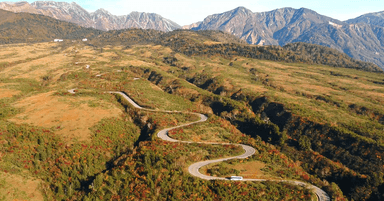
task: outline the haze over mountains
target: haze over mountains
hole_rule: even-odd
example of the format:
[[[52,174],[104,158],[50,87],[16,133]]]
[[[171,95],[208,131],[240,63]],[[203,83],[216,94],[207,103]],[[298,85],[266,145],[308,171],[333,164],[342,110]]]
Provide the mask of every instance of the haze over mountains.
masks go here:
[[[230,33],[246,41],[250,44],[261,45],[278,45],[283,46],[289,43],[296,42],[303,42],[321,45],[333,48],[345,53],[353,58],[374,63],[384,69],[384,12],[375,13],[371,13],[352,19],[346,21],[342,21],[318,14],[314,11],[304,8],[299,9],[289,8],[282,8],[267,12],[254,13],[250,10],[243,7],[235,8],[237,9],[222,13],[208,16],[203,21],[184,26],[185,29],[200,30],[218,30]],[[132,12],[128,15],[116,16],[103,9],[99,9],[90,13],[75,3],[45,1],[38,1],[30,4],[26,2],[11,3],[1,2],[0,9],[16,12],[25,12],[45,15],[57,19],[74,23],[86,27],[90,27],[106,31],[132,28],[153,29],[166,32],[181,29],[180,25],[157,14],[149,13]]]

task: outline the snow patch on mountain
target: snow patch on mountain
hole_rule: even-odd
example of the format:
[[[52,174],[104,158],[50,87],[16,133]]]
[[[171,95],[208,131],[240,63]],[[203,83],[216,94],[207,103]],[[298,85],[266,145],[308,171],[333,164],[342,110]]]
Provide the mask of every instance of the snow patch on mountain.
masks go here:
[[[332,26],[337,27],[335,28],[340,28],[343,26],[338,24],[337,24],[330,21],[329,20],[329,24]]]

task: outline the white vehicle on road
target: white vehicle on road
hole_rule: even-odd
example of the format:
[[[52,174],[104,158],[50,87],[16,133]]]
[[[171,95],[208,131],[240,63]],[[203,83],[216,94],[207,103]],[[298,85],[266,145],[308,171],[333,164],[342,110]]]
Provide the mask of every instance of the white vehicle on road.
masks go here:
[[[243,180],[243,177],[241,176],[233,176],[229,177],[229,180]]]

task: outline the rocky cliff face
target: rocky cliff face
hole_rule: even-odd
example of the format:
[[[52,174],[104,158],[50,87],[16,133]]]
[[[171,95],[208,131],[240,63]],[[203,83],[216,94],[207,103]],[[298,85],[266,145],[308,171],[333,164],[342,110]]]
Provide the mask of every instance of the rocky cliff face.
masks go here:
[[[346,22],[351,24],[362,23],[378,26],[384,27],[384,11],[381,12],[371,13],[370,13],[363,15],[353,19],[347,20]]]
[[[43,1],[38,1],[30,4],[27,2],[19,2],[15,3],[3,2],[0,3],[0,9],[16,12],[24,12],[36,14],[40,14],[60,20],[74,23],[86,27],[90,27],[102,30],[114,30],[130,28],[154,29],[166,32],[182,28],[178,24],[162,17],[159,15],[151,13],[147,13],[133,12],[127,15],[116,16],[103,9],[100,9],[94,12],[90,13],[74,2],[70,3],[63,2]]]
[[[240,7],[224,13],[209,16],[202,22],[195,27],[191,28],[193,30],[219,30],[230,33],[242,39],[246,40],[249,44],[264,45],[279,45],[283,46],[289,43],[296,42],[304,42],[322,45],[334,48],[349,55],[354,58],[375,63],[384,68],[384,31],[381,25],[384,22],[382,13],[371,14],[376,18],[367,19],[367,16],[361,17],[357,20],[344,22],[321,15],[311,10],[303,8],[300,9],[286,8],[279,9],[268,12],[255,13],[243,7]],[[354,22],[364,22],[364,20],[372,24],[364,23],[355,24]]]
[[[219,30],[231,33],[245,40],[251,44],[278,45],[284,45],[287,43],[291,42],[310,28],[317,24],[332,22],[339,24],[343,23],[341,22],[318,14],[311,10],[303,8],[301,9],[285,8],[274,10],[269,12],[255,13],[243,7],[239,7],[235,9],[224,13],[209,16],[198,26],[191,29],[198,30]]]
[[[189,25],[185,25],[181,28],[184,29],[190,29],[195,28],[199,26],[201,26],[199,25],[203,22],[200,21],[199,22],[193,23]]]

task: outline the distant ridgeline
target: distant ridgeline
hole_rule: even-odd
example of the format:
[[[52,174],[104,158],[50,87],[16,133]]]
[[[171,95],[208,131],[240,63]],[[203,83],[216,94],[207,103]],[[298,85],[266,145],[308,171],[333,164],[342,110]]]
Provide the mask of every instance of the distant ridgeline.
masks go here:
[[[284,62],[328,65],[329,66],[351,68],[374,72],[383,72],[383,70],[375,64],[356,60],[343,53],[328,47],[304,43],[297,43],[289,44],[283,47],[277,46],[261,46],[249,45],[244,41],[232,35],[219,31],[202,31],[180,30],[165,33],[153,30],[130,29],[126,30],[110,31],[97,36],[97,40],[91,40],[92,45],[101,46],[110,44],[113,45],[121,45],[150,44],[157,44],[169,47],[176,52],[180,52],[189,56],[199,55],[212,56],[221,56],[229,58],[236,56],[242,56],[252,58]]]
[[[189,31],[174,31],[166,34],[166,37],[161,37],[162,40],[158,40],[157,43],[167,46],[174,50],[190,56],[195,55],[206,55],[210,56],[219,55],[226,57],[241,56],[252,58],[276,61],[285,62],[291,62],[311,64],[319,64],[331,66],[358,69],[375,72],[383,72],[383,70],[375,64],[356,60],[341,52],[327,47],[305,43],[297,43],[289,44],[283,47],[277,46],[259,46],[242,44],[230,37],[232,35],[224,34],[229,36],[227,38],[223,37],[220,38],[216,37],[216,31],[191,32]],[[211,43],[201,42],[204,40],[218,41],[223,43]]]
[[[84,37],[94,37],[104,32],[102,31],[90,28],[85,28],[75,24],[67,22],[56,20],[52,18],[41,15],[32,14],[24,13],[15,13],[7,11],[0,10],[0,44],[20,43],[29,42],[41,42],[52,41],[56,38],[71,39],[80,39]]]
[[[228,58],[238,56],[283,62],[290,62],[327,65],[335,67],[343,67],[375,72],[383,72],[383,70],[376,65],[371,63],[359,61],[351,58],[347,55],[336,50],[322,46],[303,43],[297,43],[289,44],[283,47],[277,46],[260,46],[250,45],[234,36],[220,31],[202,31],[180,30],[165,33],[160,31],[136,29],[116,30],[106,32],[90,28],[86,28],[67,22],[56,20],[52,18],[40,15],[23,13],[16,13],[0,10],[0,44],[22,43],[29,42],[43,42],[52,41],[56,38],[68,39],[72,40],[86,38],[90,39],[88,43],[94,46],[101,47],[105,45],[122,45],[127,46],[141,44],[156,44],[169,47],[176,52],[180,52],[189,56],[199,55],[212,56],[222,56]]]
[[[384,45],[383,41],[384,33],[384,12],[370,13],[351,20],[342,21],[326,16],[320,14],[312,10],[304,8],[297,9],[286,7],[264,12],[255,12],[243,7],[238,8],[222,13],[215,14],[207,16],[204,20],[183,28],[190,28],[194,30],[220,30],[235,35],[240,38],[246,40],[249,44],[268,45],[275,45],[284,46],[290,43],[297,42],[302,42],[320,45],[333,48],[345,53],[351,57],[364,61],[372,62],[384,68]]]

